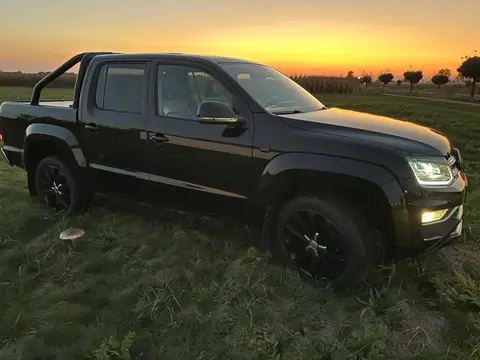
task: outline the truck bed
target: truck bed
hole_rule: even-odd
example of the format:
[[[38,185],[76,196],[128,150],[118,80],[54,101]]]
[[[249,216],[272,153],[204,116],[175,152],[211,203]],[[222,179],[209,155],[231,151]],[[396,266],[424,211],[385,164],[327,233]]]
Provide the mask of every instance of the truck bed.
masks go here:
[[[22,153],[27,127],[33,123],[58,124],[62,124],[62,126],[70,129],[76,133],[77,129],[77,110],[70,107],[73,101],[44,101],[37,106],[33,106],[28,102],[5,102],[0,105],[0,132],[4,140],[4,150],[16,165],[20,166],[24,165],[16,163],[22,158],[18,154]]]

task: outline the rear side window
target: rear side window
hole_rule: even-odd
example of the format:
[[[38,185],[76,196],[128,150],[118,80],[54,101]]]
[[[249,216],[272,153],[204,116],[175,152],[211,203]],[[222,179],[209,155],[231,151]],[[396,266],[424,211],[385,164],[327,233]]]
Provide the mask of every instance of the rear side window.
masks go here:
[[[123,112],[137,114],[141,114],[142,107],[145,77],[145,64],[105,64],[101,68],[97,84],[96,99],[96,104],[98,108],[105,110]]]

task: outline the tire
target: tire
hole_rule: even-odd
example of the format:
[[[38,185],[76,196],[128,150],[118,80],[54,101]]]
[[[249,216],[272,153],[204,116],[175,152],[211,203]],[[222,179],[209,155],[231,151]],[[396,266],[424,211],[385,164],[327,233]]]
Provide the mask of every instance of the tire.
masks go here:
[[[69,217],[83,212],[87,210],[90,202],[90,197],[84,181],[82,181],[79,170],[76,165],[65,159],[55,156],[48,156],[40,161],[35,170],[35,185],[38,197],[46,212],[49,217]],[[56,190],[52,189],[56,186]]]
[[[332,287],[338,289],[351,287],[362,281],[368,274],[375,262],[375,244],[373,235],[369,230],[366,222],[361,213],[347,202],[338,199],[302,196],[292,199],[282,206],[277,217],[272,248],[272,253],[283,265],[291,268],[298,272],[302,278],[320,285]]]

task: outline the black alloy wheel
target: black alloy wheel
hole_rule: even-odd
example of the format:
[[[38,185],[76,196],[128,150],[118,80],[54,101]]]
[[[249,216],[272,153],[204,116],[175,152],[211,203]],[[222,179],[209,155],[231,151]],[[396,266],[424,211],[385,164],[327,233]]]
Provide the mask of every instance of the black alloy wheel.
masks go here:
[[[315,279],[326,281],[335,279],[341,275],[344,271],[347,259],[347,254],[341,246],[340,233],[334,224],[319,212],[312,209],[307,210],[300,210],[291,214],[285,224],[284,237],[285,247],[296,267],[306,275]]]
[[[40,168],[37,175],[40,194],[39,195],[43,197],[47,208],[57,214],[61,214],[67,212],[72,204],[72,199],[71,188],[65,175],[59,167],[49,164]]]
[[[279,208],[271,248],[272,253],[277,260],[284,265],[298,272],[301,277],[318,285],[330,285],[337,289],[346,288],[357,285],[364,280],[374,266],[375,250],[374,238],[367,221],[358,207],[336,194],[331,194],[327,196],[299,196],[290,199]]]
[[[88,185],[88,180],[82,175],[81,171],[75,163],[66,157],[52,156],[48,156],[40,161],[35,170],[35,183],[37,195],[40,201],[45,209],[48,216],[55,217],[67,217],[81,213],[88,210],[93,194]]]

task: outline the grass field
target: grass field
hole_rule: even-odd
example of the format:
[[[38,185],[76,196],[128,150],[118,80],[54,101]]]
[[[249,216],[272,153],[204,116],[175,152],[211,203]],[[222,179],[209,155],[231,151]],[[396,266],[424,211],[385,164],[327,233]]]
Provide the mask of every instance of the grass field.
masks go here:
[[[27,87],[4,87],[0,86],[0,102],[4,101],[21,100],[30,100],[32,93],[32,89]],[[66,89],[46,88],[42,93],[42,100],[54,100],[71,99],[73,95],[73,91],[70,89]]]
[[[369,88],[370,91],[391,93],[392,94],[397,94],[405,96],[420,97],[424,97],[442,100],[452,100],[472,103],[472,102],[480,104],[480,84],[477,84],[476,96],[473,101],[470,96],[471,86],[461,86],[457,84],[450,83],[439,88],[433,84],[429,83],[417,84],[412,92],[409,91],[409,83],[404,82],[401,86],[397,86],[393,81],[383,89],[381,84],[377,83],[372,84]]]
[[[28,196],[23,172],[0,162],[0,359],[110,359],[105,354],[108,349],[130,349],[133,359],[434,359],[480,359],[480,214],[478,209],[480,176],[480,111],[472,106],[369,94],[351,95],[320,96],[325,104],[411,120],[444,131],[462,151],[470,183],[465,236],[460,243],[429,255],[400,261],[375,273],[360,290],[339,295],[328,289],[317,289],[300,281],[295,274],[276,265],[267,254],[259,253],[253,246],[256,232],[242,224],[173,211],[154,205],[113,198],[99,197],[90,213],[74,219],[57,222],[45,219],[39,206]],[[75,243],[58,241],[58,234],[70,225],[86,230],[86,235]],[[9,97],[17,96],[12,89]]]

